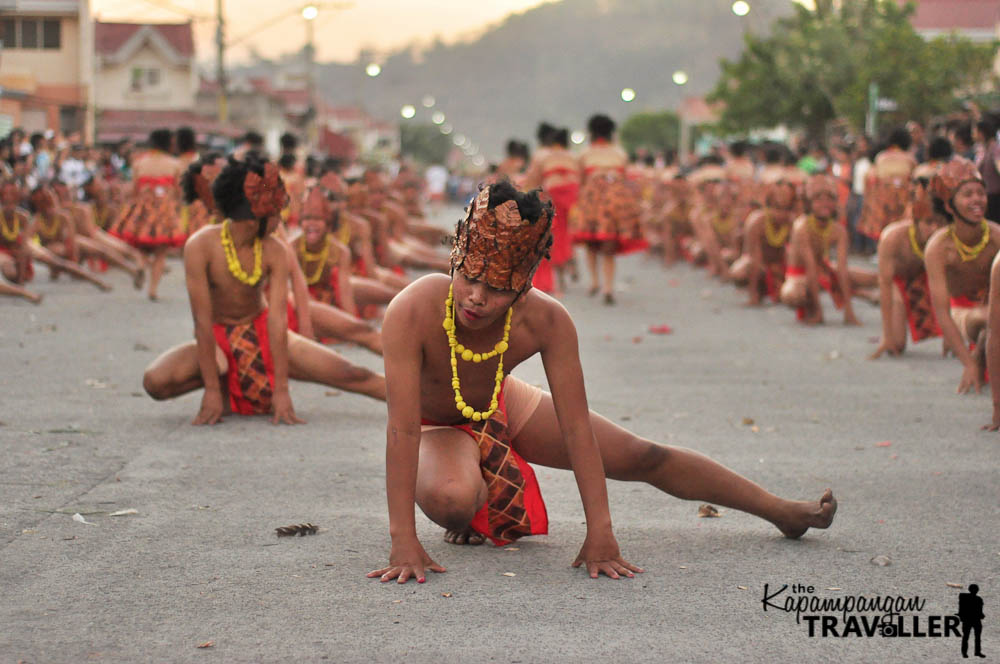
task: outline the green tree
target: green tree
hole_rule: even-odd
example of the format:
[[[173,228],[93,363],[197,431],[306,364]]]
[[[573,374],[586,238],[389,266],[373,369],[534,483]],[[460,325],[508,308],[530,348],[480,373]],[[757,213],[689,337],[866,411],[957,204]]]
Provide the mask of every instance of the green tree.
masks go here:
[[[880,95],[897,101],[899,118],[925,119],[957,108],[963,97],[976,92],[989,77],[996,44],[978,44],[956,36],[939,37],[926,42],[914,30],[909,20],[915,9],[911,2],[901,6],[893,0],[842,0],[837,8],[831,0],[816,0],[814,11],[797,4],[794,15],[776,20],[769,36],[746,34],[743,56],[735,62],[722,60],[722,75],[708,99],[725,103],[720,125],[726,131],[742,131],[781,124],[804,129],[811,135],[819,137],[834,118],[845,118],[855,129],[864,126],[869,83],[878,83]]]
[[[620,140],[624,148],[630,153],[642,148],[655,152],[662,152],[667,149],[676,149],[679,142],[679,116],[670,110],[660,112],[644,112],[635,114],[626,119],[621,128],[619,134]]]
[[[451,141],[449,137],[442,134],[437,126],[429,124],[415,124],[403,123],[400,128],[401,154],[423,164],[445,163],[448,153],[451,148]]]

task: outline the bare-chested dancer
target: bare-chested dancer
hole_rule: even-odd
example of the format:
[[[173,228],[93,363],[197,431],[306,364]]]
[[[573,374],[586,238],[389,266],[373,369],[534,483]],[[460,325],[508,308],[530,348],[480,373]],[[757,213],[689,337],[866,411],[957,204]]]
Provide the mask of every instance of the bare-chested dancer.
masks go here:
[[[934,211],[929,190],[929,177],[919,177],[912,182],[911,203],[911,217],[891,223],[882,230],[878,245],[880,303],[882,318],[882,334],[879,346],[870,358],[875,360],[884,353],[894,356],[902,355],[906,348],[908,327],[914,343],[927,338],[941,335],[930,297],[930,291],[924,261],[924,250],[930,237],[946,223],[946,219]]]
[[[57,180],[52,182],[51,189],[55,196],[58,209],[74,224],[75,236],[75,243],[80,259],[98,259],[129,274],[133,279],[133,284],[136,289],[141,289],[145,278],[145,272],[141,255],[126,243],[112,236],[95,224],[93,207],[88,203],[75,201],[68,184]]]
[[[877,274],[848,266],[848,237],[846,228],[838,223],[836,179],[827,175],[813,175],[806,181],[805,196],[809,212],[794,222],[788,249],[788,267],[780,295],[782,303],[797,309],[797,319],[806,324],[819,324],[823,322],[823,311],[819,296],[821,288],[829,291],[837,308],[844,310],[844,323],[851,326],[860,324],[853,310],[852,297],[857,295],[873,301],[876,296],[872,290],[877,284]],[[830,262],[831,248],[836,250],[836,268]]]
[[[456,543],[480,543],[485,535],[497,543],[547,531],[547,520],[538,484],[528,462],[574,471],[586,515],[587,535],[573,566],[585,565],[589,576],[629,577],[640,569],[623,558],[612,530],[605,478],[645,482],[683,499],[707,501],[746,511],[774,523],[787,537],[798,538],[811,527],[825,528],[831,524],[837,505],[830,489],[817,501],[797,502],[782,499],[706,457],[688,449],[660,445],[644,439],[589,411],[574,324],[566,309],[554,299],[530,287],[531,278],[550,241],[551,207],[534,193],[521,193],[506,181],[483,188],[458,227],[452,255],[453,275],[429,275],[411,284],[389,307],[383,328],[388,394],[386,471],[391,547],[388,565],[367,574],[385,581],[425,580],[425,570],[446,571],[429,556],[415,534],[414,504],[449,532],[445,538]],[[552,394],[506,375],[520,363],[540,353]]]
[[[167,399],[204,387],[201,407],[193,424],[217,423],[227,409],[239,414],[273,414],[273,422],[298,423],[288,388],[289,379],[325,384],[380,399],[385,399],[384,377],[352,364],[331,350],[287,330],[288,280],[288,247],[269,235],[278,225],[287,196],[275,166],[249,157],[241,162],[233,160],[219,175],[212,187],[217,206],[226,220],[221,224],[205,227],[189,239],[184,250],[186,280],[195,326],[195,340],[168,350],[149,366],[144,375],[144,387],[154,399]]]
[[[28,237],[37,238],[38,242],[28,245],[32,258],[47,265],[50,269],[51,278],[55,280],[63,270],[75,278],[87,281],[104,291],[111,291],[111,286],[89,271],[79,266],[79,255],[76,240],[75,226],[66,214],[57,208],[55,196],[48,187],[43,185],[36,188],[31,194],[31,202],[35,212],[28,233]]]
[[[28,233],[30,222],[27,212],[18,207],[23,196],[18,184],[12,180],[5,180],[0,185],[0,273],[6,281],[0,281],[0,294],[21,297],[36,304],[41,303],[42,297],[21,286],[32,279],[33,273],[30,250],[28,246],[30,239]]]
[[[309,193],[304,204],[299,207],[301,211],[301,231],[291,242],[297,262],[303,273],[310,296],[309,308],[316,335],[320,338],[339,338],[359,344],[377,353],[382,354],[381,334],[376,329],[356,316],[359,307],[388,304],[396,292],[377,281],[351,274],[351,253],[347,246],[338,241],[330,226],[332,217],[331,208],[322,187],[314,187]],[[342,221],[336,217],[335,223]]]
[[[965,393],[973,388],[979,393],[983,381],[985,342],[987,331],[987,301],[990,294],[990,270],[994,258],[1000,250],[1000,225],[985,219],[987,200],[980,173],[973,163],[962,158],[956,158],[941,167],[930,182],[935,209],[950,222],[931,237],[925,249],[925,261],[933,307],[945,342],[963,364],[964,369],[958,388],[958,393]],[[975,350],[971,350],[967,344],[975,344]]]
[[[763,207],[750,213],[746,222],[743,244],[743,253],[730,269],[730,277],[734,282],[747,284],[749,296],[748,305],[759,306],[764,295],[776,302],[780,300],[780,290],[783,284],[787,267],[786,252],[792,226],[798,205],[796,184],[784,178],[781,171],[773,171],[763,176],[774,180],[763,179],[760,184],[764,190]]]

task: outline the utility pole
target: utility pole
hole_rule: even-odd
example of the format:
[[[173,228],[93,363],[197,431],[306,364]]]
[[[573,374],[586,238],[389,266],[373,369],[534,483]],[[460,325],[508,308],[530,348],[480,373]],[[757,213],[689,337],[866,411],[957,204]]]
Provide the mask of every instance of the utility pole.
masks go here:
[[[227,82],[225,70],[224,55],[225,48],[224,31],[223,0],[216,0],[216,44],[217,50],[216,73],[218,88],[218,122],[223,125],[228,123],[228,103],[226,90],[227,86]]]

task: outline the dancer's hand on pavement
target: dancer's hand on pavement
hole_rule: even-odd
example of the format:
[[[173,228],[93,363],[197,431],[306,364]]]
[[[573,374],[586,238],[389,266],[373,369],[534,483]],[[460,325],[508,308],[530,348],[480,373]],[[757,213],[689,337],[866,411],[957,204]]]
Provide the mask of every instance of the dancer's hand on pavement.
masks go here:
[[[305,423],[305,421],[297,417],[294,410],[290,396],[287,390],[275,392],[272,402],[273,406],[273,414],[272,424],[279,424],[283,423],[292,425]]]
[[[803,320],[804,324],[809,325],[822,325],[824,321],[823,315],[821,310],[818,306],[816,312],[808,316]]]
[[[993,411],[992,423],[988,425],[983,426],[982,429],[989,431],[996,431],[1000,430],[1000,404],[994,404]]]
[[[205,390],[203,396],[201,406],[198,414],[192,422],[192,425],[212,425],[221,421],[223,412],[223,402],[221,393],[217,390]]]
[[[379,577],[381,582],[388,582],[394,579],[400,584],[406,583],[410,578],[414,578],[419,583],[425,583],[425,568],[437,573],[443,573],[447,570],[433,561],[423,548],[420,542],[415,537],[401,542],[393,542],[391,549],[389,566],[368,572],[366,576],[370,578]]]
[[[902,348],[895,344],[890,344],[890,342],[882,340],[877,350],[868,358],[872,360],[878,359],[882,354],[887,352],[890,357],[896,357],[902,354]]]
[[[977,394],[981,392],[982,382],[979,367],[974,364],[965,367],[957,392],[960,394],[967,394],[973,387]]]
[[[623,576],[634,577],[634,573],[642,573],[644,570],[626,561],[622,557],[616,540],[610,530],[603,533],[593,534],[588,530],[586,539],[577,557],[571,566],[578,567],[584,564],[590,577],[596,579],[602,573],[611,578],[618,579]]]

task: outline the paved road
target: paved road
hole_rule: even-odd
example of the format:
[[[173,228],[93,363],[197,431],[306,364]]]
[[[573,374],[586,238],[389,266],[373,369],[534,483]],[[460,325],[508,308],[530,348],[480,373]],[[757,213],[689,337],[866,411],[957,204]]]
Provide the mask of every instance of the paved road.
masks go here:
[[[988,396],[957,397],[958,364],[940,359],[937,342],[923,343],[901,360],[866,361],[878,331],[878,310],[859,304],[864,328],[799,329],[787,309],[744,310],[741,295],[684,266],[665,271],[637,256],[621,261],[620,305],[608,309],[575,288],[564,301],[577,320],[592,408],[650,438],[703,451],[783,496],[814,499],[829,485],[841,501],[834,527],[790,542],[755,517],[729,511],[717,519],[696,518],[698,504],[672,498],[644,485],[609,483],[616,533],[626,556],[649,571],[632,581],[591,580],[569,566],[584,536],[582,512],[571,473],[538,469],[551,520],[551,535],[522,541],[516,550],[446,546],[437,527],[418,515],[418,531],[430,554],[450,570],[420,586],[381,585],[363,576],[387,558],[388,540],[383,478],[384,406],[312,385],[293,385],[292,396],[307,426],[275,428],[261,419],[230,419],[211,429],[189,427],[199,396],[156,404],[141,392],[141,371],[159,351],[192,335],[179,265],[165,278],[161,303],[148,303],[116,275],[111,295],[75,283],[35,284],[48,297],[41,307],[0,300],[0,421],[0,662],[552,661],[807,662],[948,661],[960,657],[958,638],[808,637],[808,621],[761,605],[765,590],[796,583],[812,585],[818,597],[917,596],[926,601],[920,618],[956,613],[958,589],[946,584],[979,583],[986,604],[985,650],[992,657],[1000,653],[1000,537],[998,533],[998,437],[978,431],[990,414]],[[273,528],[306,520],[323,527],[315,537],[277,540]],[[349,357],[375,369],[379,359],[356,348],[337,347]],[[545,381],[539,362],[517,370],[529,383]],[[649,335],[649,325],[671,324],[672,335]],[[888,567],[871,563],[875,556],[889,556]],[[139,513],[111,518],[125,508]],[[76,512],[95,525],[73,521]]]

